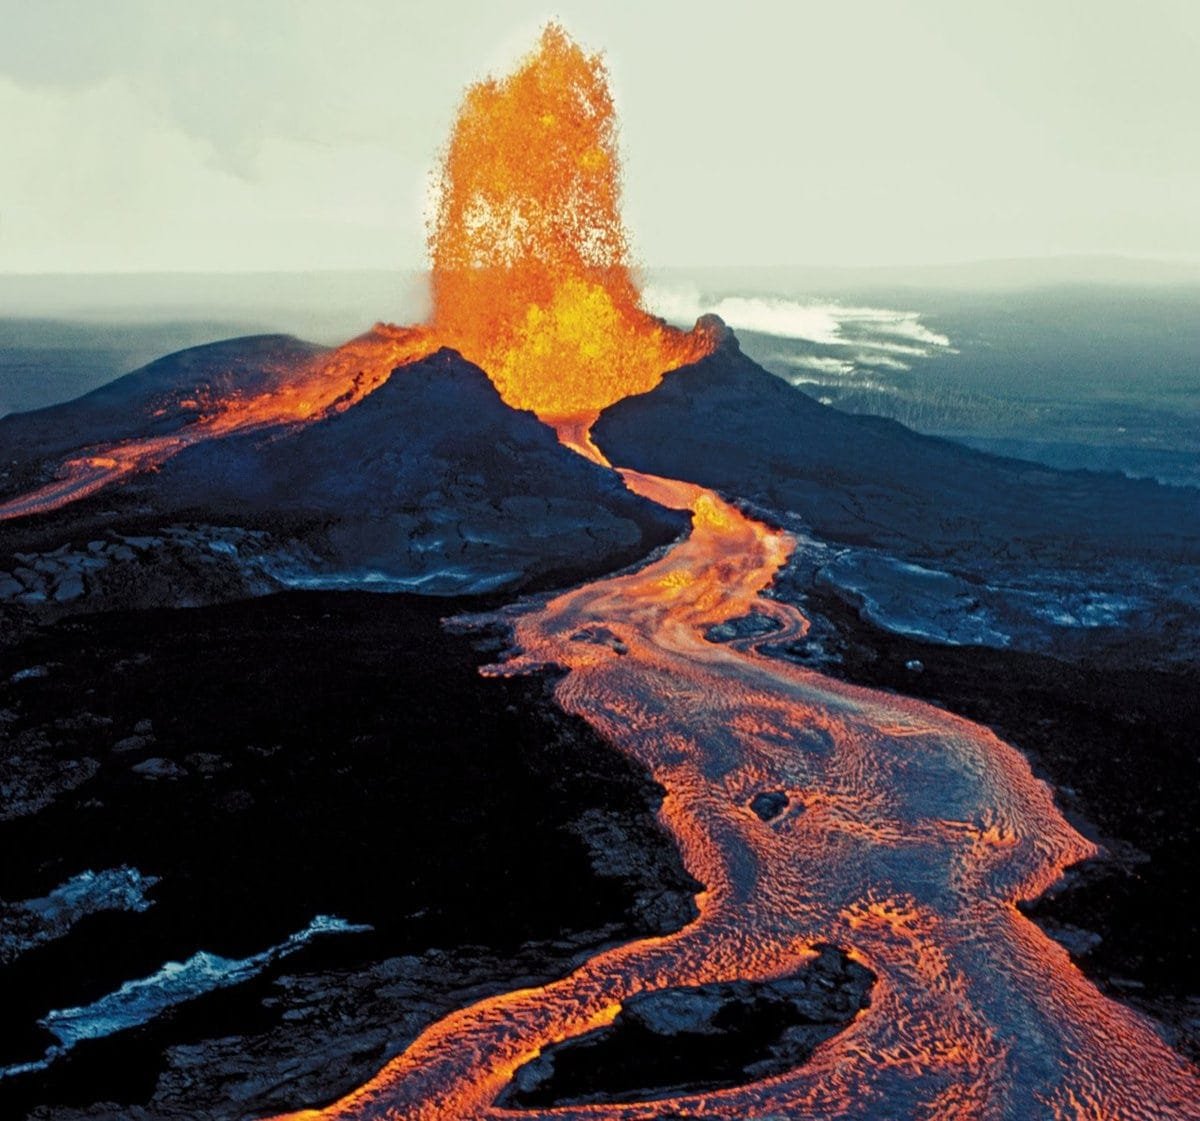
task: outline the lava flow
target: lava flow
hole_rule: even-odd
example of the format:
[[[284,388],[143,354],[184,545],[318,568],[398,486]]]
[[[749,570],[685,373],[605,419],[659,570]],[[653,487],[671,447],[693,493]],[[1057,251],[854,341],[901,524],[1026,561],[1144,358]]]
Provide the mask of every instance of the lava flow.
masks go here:
[[[392,371],[429,353],[433,348],[425,328],[406,329],[380,324],[370,332],[296,369],[278,369],[272,388],[253,394],[235,393],[202,401],[193,396],[173,404],[184,422],[167,434],[131,438],[117,443],[86,449],[60,466],[52,481],[0,504],[0,520],[45,513],[79,500],[132,474],[153,469],[191,445],[212,438],[307,423],[352,407],[388,379]],[[171,405],[162,405],[160,415],[171,411]]]
[[[518,1068],[551,1045],[609,1023],[629,997],[648,990],[738,979],[768,980],[793,973],[822,942],[840,945],[877,975],[870,1006],[798,1070],[742,1087],[656,1101],[524,1111],[560,1121],[666,1118],[1091,1119],[1200,1118],[1200,1079],[1139,1014],[1106,998],[1075,968],[1066,951],[1021,914],[1015,903],[1038,895],[1095,848],[1066,822],[1022,755],[985,729],[920,702],[843,684],[763,654],[749,642],[718,646],[703,638],[706,628],[756,609],[784,624],[776,643],[804,630],[807,622],[793,608],[758,596],[790,553],[792,542],[697,486],[625,472],[630,486],[657,501],[694,511],[691,535],[647,568],[574,589],[514,623],[521,657],[491,671],[511,675],[554,663],[570,670],[557,686],[556,699],[640,763],[667,792],[660,815],[704,889],[696,921],[675,935],[638,941],[599,954],[559,982],[484,1000],[433,1025],[365,1087],[326,1109],[290,1115],[290,1121],[497,1120],[514,1114],[492,1104]],[[793,808],[772,822],[760,821],[747,804],[762,791],[785,791]],[[614,634],[628,653],[580,639],[598,624]]]

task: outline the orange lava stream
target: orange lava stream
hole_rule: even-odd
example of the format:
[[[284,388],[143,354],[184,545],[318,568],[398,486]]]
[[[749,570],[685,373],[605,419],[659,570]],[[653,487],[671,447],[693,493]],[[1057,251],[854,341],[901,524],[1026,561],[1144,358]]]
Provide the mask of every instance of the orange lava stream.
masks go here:
[[[155,469],[186,448],[206,439],[305,423],[349,409],[382,384],[396,367],[405,365],[436,349],[426,328],[400,328],[379,323],[373,330],[296,370],[278,370],[278,384],[270,390],[250,395],[236,394],[204,403],[190,402],[199,410],[194,418],[170,434],[145,437],[93,448],[63,463],[52,482],[0,504],[0,520],[45,513],[82,498],[135,473]]]
[[[492,1104],[517,1069],[549,1045],[611,1021],[625,999],[645,990],[740,978],[771,979],[796,970],[822,941],[839,944],[878,976],[869,1007],[797,1071],[737,1088],[648,1102],[525,1111],[524,1115],[574,1121],[641,1118],[1116,1119],[1200,1118],[1200,1078],[1165,1044],[1148,1020],[1103,996],[1074,966],[1066,952],[1019,912],[1015,902],[1037,896],[1095,847],[1068,825],[1020,752],[977,725],[911,699],[847,685],[758,653],[751,639],[720,646],[704,640],[704,629],[753,609],[771,614],[792,635],[807,627],[799,612],[760,595],[791,551],[792,542],[698,486],[625,472],[628,485],[658,502],[694,511],[693,533],[654,564],[569,591],[514,623],[522,656],[489,672],[519,674],[552,662],[570,669],[557,687],[557,700],[641,764],[667,791],[660,818],[679,844],[688,868],[704,885],[697,920],[677,934],[638,941],[600,953],[560,981],[480,1001],[430,1027],[366,1086],[326,1109],[288,1115],[326,1121],[513,1118]],[[786,790],[792,807],[768,824],[747,809],[754,794]],[[617,635],[628,654],[572,637],[599,624]]]

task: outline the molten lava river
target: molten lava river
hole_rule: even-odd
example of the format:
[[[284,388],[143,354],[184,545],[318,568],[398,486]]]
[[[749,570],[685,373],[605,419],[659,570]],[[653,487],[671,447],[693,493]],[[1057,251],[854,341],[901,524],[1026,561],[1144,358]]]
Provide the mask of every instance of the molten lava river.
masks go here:
[[[660,818],[679,844],[690,872],[705,885],[696,920],[680,932],[608,949],[556,983],[485,1000],[437,1022],[363,1088],[326,1109],[290,1115],[291,1120],[553,1118],[558,1121],[651,1118],[1103,1119],[1200,1117],[1200,1079],[1140,1015],[1106,998],[1075,968],[1066,951],[1020,913],[1015,902],[1041,894],[1070,865],[1096,850],[1066,822],[1021,753],[981,727],[911,699],[847,685],[761,654],[749,641],[717,646],[703,638],[706,628],[756,609],[784,625],[770,641],[792,638],[808,626],[798,611],[760,595],[790,553],[792,542],[694,484],[624,472],[628,485],[656,502],[693,511],[692,534],[648,567],[569,591],[514,623],[521,656],[487,672],[513,675],[553,663],[570,669],[557,687],[557,701],[639,762],[667,790]],[[877,975],[869,1007],[798,1070],[743,1087],[654,1101],[512,1112],[492,1104],[517,1069],[549,1046],[611,1022],[627,998],[650,990],[738,979],[768,980],[796,972],[823,942],[837,944]],[[793,808],[767,823],[747,808],[756,793],[785,790]],[[626,645],[627,654],[573,637],[600,624]]]

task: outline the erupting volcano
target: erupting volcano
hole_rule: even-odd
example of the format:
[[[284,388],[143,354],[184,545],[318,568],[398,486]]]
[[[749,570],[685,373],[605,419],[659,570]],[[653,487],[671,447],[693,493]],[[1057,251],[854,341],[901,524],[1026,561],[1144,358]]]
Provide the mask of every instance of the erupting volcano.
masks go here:
[[[55,509],[139,471],[148,470],[200,440],[236,433],[301,424],[350,408],[381,385],[395,369],[447,345],[485,369],[507,404],[537,413],[577,449],[587,449],[586,429],[605,405],[655,387],[666,372],[709,354],[714,340],[701,326],[684,334],[642,310],[620,214],[620,180],[614,112],[602,58],[588,55],[555,24],[546,27],[538,47],[507,80],[482,82],[468,90],[445,155],[430,243],[434,310],[431,325],[407,329],[379,323],[370,332],[297,370],[282,370],[269,391],[188,401],[187,425],[169,434],[88,449],[59,467],[54,481],[0,505],[0,520]]]
[[[163,402],[181,421],[162,432],[79,450],[49,483],[0,506],[0,518],[44,513],[163,463],[202,442],[255,435],[284,460],[296,431],[377,405],[417,361],[446,346],[484,370],[507,405],[553,425],[563,443],[591,459],[588,477],[690,517],[691,531],[650,563],[493,616],[512,630],[513,655],[484,671],[494,677],[562,669],[553,694],[666,790],[660,818],[702,888],[694,921],[673,933],[605,948],[556,981],[482,999],[428,1027],[366,1085],[331,1105],[298,1101],[291,1121],[480,1121],[514,1116],[513,1081],[529,1090],[533,1069],[583,1037],[600,1038],[644,994],[795,979],[830,946],[873,979],[868,1002],[796,1067],[760,1069],[706,1088],[668,1086],[618,1097],[593,1088],[523,1115],[579,1121],[690,1118],[1014,1121],[1200,1118],[1200,1079],[1143,1015],[1102,995],[1056,943],[1018,909],[1099,849],[1068,822],[1023,755],[984,727],[904,696],[855,687],[787,662],[781,652],[810,626],[802,612],[768,594],[796,547],[795,538],[706,487],[625,468],[618,479],[587,433],[601,410],[706,363],[720,372],[746,361],[718,321],[681,333],[643,310],[622,222],[615,118],[604,65],[552,24],[511,76],[469,88],[446,150],[430,238],[433,310],[429,324],[407,329],[385,326],[302,364],[267,372],[259,388]],[[750,617],[766,628],[718,643],[712,631]],[[392,891],[388,868],[378,869],[378,891]],[[421,376],[434,384],[437,363],[422,363]]]

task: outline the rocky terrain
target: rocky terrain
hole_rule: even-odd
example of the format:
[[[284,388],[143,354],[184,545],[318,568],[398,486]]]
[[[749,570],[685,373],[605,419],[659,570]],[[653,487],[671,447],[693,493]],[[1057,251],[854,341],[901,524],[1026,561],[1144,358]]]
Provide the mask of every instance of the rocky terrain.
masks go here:
[[[610,1025],[551,1047],[519,1069],[499,1104],[516,1109],[607,1102],[655,1100],[686,1092],[714,1089],[784,1073],[802,1064],[817,1045],[843,1028],[868,1002],[873,974],[831,946],[822,946],[809,966],[793,976],[764,982],[738,981],[658,990],[641,994],[626,1002]]]
[[[170,435],[195,422],[215,400],[236,393],[251,396],[286,385],[301,365],[323,353],[325,349],[282,334],[224,340],[171,353],[73,400],[27,412],[11,413],[0,418],[0,498],[9,498],[46,481],[60,462],[84,447],[146,437]]]

